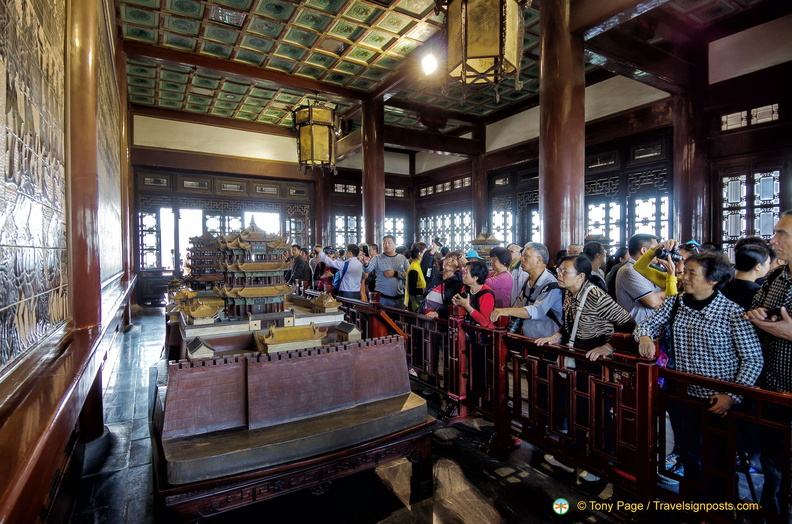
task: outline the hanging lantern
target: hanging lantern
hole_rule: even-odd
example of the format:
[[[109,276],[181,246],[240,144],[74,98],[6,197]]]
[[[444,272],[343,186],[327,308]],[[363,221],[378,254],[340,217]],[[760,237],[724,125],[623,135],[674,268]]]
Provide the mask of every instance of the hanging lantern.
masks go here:
[[[336,135],[338,128],[337,118],[333,109],[320,103],[310,104],[296,108],[293,112],[293,119],[294,127],[297,132],[298,157],[298,169],[316,167],[326,167],[335,169],[336,157]]]
[[[521,8],[517,0],[447,0],[445,9],[448,44],[447,71],[452,78],[461,80],[463,86],[470,84],[492,84],[496,87],[508,75],[513,74],[515,79],[515,87],[520,90],[519,75],[522,56],[523,34],[523,17]]]

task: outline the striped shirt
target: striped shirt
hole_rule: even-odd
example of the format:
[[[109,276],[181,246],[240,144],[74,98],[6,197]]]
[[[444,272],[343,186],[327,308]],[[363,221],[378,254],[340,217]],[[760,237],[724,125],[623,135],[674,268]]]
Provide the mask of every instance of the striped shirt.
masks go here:
[[[633,321],[629,313],[612,299],[607,293],[587,280],[575,295],[564,288],[562,308],[563,312],[563,325],[561,331],[561,340],[562,344],[568,344],[575,320],[582,295],[586,288],[591,288],[585,301],[578,325],[574,347],[581,349],[591,349],[608,342],[614,331],[614,326],[630,325]]]
[[[753,387],[759,377],[763,364],[762,353],[758,337],[752,325],[743,318],[744,310],[717,291],[716,296],[707,306],[700,310],[691,308],[681,299],[673,324],[673,346],[676,370],[687,373]],[[644,335],[654,339],[660,336],[669,321],[674,302],[685,294],[666,298],[664,302],[654,315],[640,323],[634,332],[635,340]],[[720,392],[707,388],[691,385],[688,389],[691,396],[707,398]],[[738,396],[730,394],[737,402],[742,399]]]
[[[407,260],[403,255],[399,254],[391,256],[381,253],[370,260],[369,264],[363,271],[368,274],[376,270],[376,277],[375,291],[388,298],[403,298],[404,290],[404,283],[408,266]],[[390,277],[385,277],[384,272],[389,270],[395,271],[395,275]]]
[[[792,341],[776,337],[758,329],[758,332],[765,358],[764,372],[761,378],[760,383],[763,387],[771,391],[792,393]],[[754,297],[751,305],[751,309],[762,307],[767,309],[784,306],[788,312],[792,312],[792,277],[789,266],[786,265],[767,275],[761,288]]]

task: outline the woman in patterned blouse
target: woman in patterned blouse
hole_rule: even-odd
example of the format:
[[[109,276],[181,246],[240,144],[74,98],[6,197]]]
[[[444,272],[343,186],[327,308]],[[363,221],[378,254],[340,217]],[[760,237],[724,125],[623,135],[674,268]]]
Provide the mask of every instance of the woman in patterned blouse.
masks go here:
[[[670,321],[671,345],[677,371],[749,386],[755,385],[763,366],[763,358],[758,337],[752,325],[743,318],[743,309],[718,292],[732,277],[732,267],[722,256],[711,253],[703,253],[686,258],[681,280],[685,293],[667,298],[655,314],[641,322],[633,334],[639,342],[639,353],[649,359],[655,356],[654,338],[658,337]],[[722,419],[733,405],[741,400],[740,396],[691,384],[687,389],[688,398],[694,402],[679,402],[672,395],[666,402],[668,413],[676,418],[675,436],[686,478],[697,484],[702,480],[702,446],[703,414],[711,413],[706,422],[708,426],[727,429]],[[708,440],[714,468],[722,470],[728,447],[723,439],[711,433]],[[717,500],[729,491],[725,480],[717,475],[708,475],[708,499]],[[692,489],[681,495],[698,498],[701,494]]]
[[[559,332],[549,337],[536,339],[537,345],[560,343],[587,351],[586,356],[592,361],[600,357],[613,355],[613,347],[608,343],[616,327],[621,331],[631,330],[635,324],[629,313],[615,302],[606,292],[590,282],[592,267],[588,258],[582,255],[563,257],[558,270],[558,284],[563,290],[563,324]],[[574,340],[569,343],[574,331]]]

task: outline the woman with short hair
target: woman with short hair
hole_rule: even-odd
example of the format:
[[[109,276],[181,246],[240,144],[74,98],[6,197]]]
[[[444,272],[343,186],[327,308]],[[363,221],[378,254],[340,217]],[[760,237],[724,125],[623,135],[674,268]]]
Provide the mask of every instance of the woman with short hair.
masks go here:
[[[490,319],[495,304],[494,293],[485,282],[489,273],[487,266],[482,260],[468,262],[466,266],[467,270],[463,277],[464,286],[452,299],[452,303],[463,307],[467,312],[466,319],[470,322],[488,328],[493,328],[494,326]]]

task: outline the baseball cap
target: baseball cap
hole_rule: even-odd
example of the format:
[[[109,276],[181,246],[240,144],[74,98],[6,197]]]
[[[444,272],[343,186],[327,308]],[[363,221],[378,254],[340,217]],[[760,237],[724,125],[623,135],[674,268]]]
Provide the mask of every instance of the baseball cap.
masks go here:
[[[470,249],[464,256],[468,259],[476,258],[474,259],[481,259],[481,258],[475,249]]]

